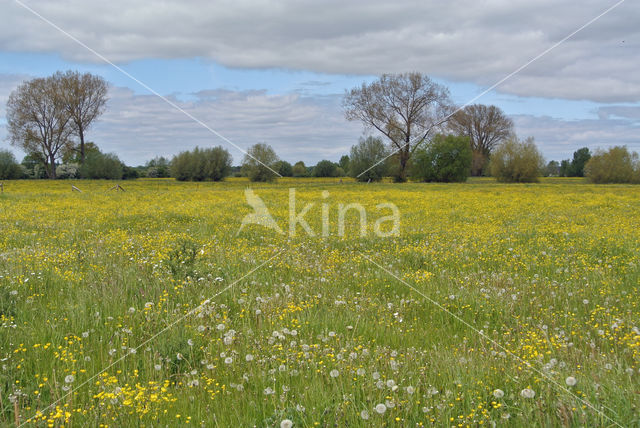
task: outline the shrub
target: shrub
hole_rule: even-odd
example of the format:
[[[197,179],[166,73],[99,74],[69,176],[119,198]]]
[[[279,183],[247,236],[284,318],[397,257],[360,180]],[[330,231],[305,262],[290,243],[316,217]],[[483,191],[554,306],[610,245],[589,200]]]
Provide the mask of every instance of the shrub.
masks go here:
[[[508,182],[537,182],[541,174],[544,167],[544,159],[536,147],[533,137],[529,137],[523,141],[519,140],[516,136],[512,136],[496,148],[491,156],[490,163],[491,174],[499,181]]]
[[[282,160],[277,162],[276,161],[274,169],[283,177],[292,177],[293,175],[293,170],[292,166],[289,162]]]
[[[17,162],[15,157],[11,151],[5,150],[0,150],[0,179],[2,180],[19,179],[25,177],[25,171],[21,165]]]
[[[78,175],[80,178],[93,179],[101,179],[120,180],[123,176],[123,164],[115,154],[104,154],[98,151],[86,154],[84,165],[83,163],[78,170]]]
[[[625,146],[615,146],[606,151],[599,150],[590,158],[585,167],[585,175],[592,183],[636,183],[640,182],[640,163],[637,152],[630,153]]]
[[[308,174],[307,168],[304,163],[303,161],[298,161],[300,162],[295,163],[292,169],[293,176],[296,177],[306,177]]]
[[[72,179],[77,177],[79,167],[78,164],[73,163],[64,164],[60,165],[56,168],[56,177],[59,179]]]
[[[262,182],[273,181],[277,176],[274,168],[277,161],[279,160],[274,150],[269,145],[260,143],[261,144],[256,144],[249,148],[244,158],[242,168],[243,174],[247,176],[252,182]]]
[[[186,151],[179,154],[174,157],[171,163],[171,172],[173,177],[180,181],[219,181],[223,179],[231,173],[231,156],[227,150],[221,147],[202,149],[196,148],[192,151]]]
[[[338,174],[337,168],[339,167],[335,163],[328,160],[322,160],[314,167],[313,174],[316,177],[336,177]]]
[[[468,137],[451,135],[445,136],[439,134],[424,148],[419,150],[415,153],[411,173],[412,177],[421,181],[432,182],[464,182],[470,174],[473,155]]]
[[[365,139],[360,137],[359,143],[351,147],[349,165],[349,174],[359,181],[367,182],[368,181],[380,181],[388,171],[388,151],[381,139],[369,136]],[[394,160],[393,165],[399,164]]]

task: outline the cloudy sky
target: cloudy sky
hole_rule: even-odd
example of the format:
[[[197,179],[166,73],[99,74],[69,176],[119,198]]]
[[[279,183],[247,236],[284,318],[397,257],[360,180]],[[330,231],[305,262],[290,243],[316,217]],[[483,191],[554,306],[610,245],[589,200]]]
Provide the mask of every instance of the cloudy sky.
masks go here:
[[[623,143],[640,152],[640,2],[633,0],[562,0],[378,1],[293,0],[171,1],[3,0],[0,7],[3,23],[0,27],[0,148],[8,148],[5,125],[5,104],[10,93],[23,80],[67,69],[87,71],[103,76],[111,85],[108,110],[89,132],[88,139],[96,142],[104,151],[117,153],[126,163],[138,165],[157,155],[169,156],[196,146],[224,145],[239,164],[243,154],[101,58],[97,53],[244,149],[257,142],[270,143],[283,159],[313,163],[324,158],[336,160],[364,133],[361,124],[346,121],[340,103],[345,90],[372,80],[382,73],[419,71],[448,86],[455,102],[462,105],[618,3],[613,9],[476,101],[480,103],[497,105],[513,118],[519,136],[534,136],[548,160],[568,158],[578,147],[603,148]]]

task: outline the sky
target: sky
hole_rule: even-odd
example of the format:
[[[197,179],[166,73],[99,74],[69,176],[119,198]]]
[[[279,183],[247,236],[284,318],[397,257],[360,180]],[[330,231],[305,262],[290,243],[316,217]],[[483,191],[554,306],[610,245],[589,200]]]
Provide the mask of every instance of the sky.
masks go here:
[[[360,123],[346,121],[341,103],[346,90],[374,81],[381,73],[421,72],[449,88],[453,102],[462,106],[482,94],[474,103],[495,104],[513,119],[518,136],[533,136],[547,160],[563,160],[583,146],[593,150],[621,144],[640,152],[640,2],[632,0],[536,0],[368,1],[302,0],[165,1],[3,0],[0,4],[3,23],[0,27],[0,149],[11,149],[19,158],[25,154],[8,143],[5,114],[8,96],[22,81],[64,70],[78,70],[103,76],[110,85],[107,110],[89,130],[86,138],[131,165],[139,165],[158,155],[169,156],[194,148],[221,145],[229,150],[236,164],[241,164],[244,150],[256,143],[269,143],[283,160],[313,164],[322,159],[338,160],[362,136],[370,132]],[[184,111],[217,132],[217,136],[186,115]],[[181,112],[157,95],[180,107]]]

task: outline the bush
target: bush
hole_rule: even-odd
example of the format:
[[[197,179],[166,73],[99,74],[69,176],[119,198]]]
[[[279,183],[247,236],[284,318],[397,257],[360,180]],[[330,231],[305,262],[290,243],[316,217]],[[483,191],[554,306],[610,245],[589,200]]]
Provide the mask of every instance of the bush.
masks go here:
[[[101,179],[120,180],[123,176],[123,164],[115,154],[104,154],[98,151],[86,154],[85,161],[78,169],[78,175],[80,178],[91,179]]]
[[[637,152],[630,153],[625,146],[615,146],[606,151],[599,150],[590,158],[585,167],[585,176],[593,183],[640,183],[640,163]]]
[[[283,177],[292,177],[293,175],[293,170],[292,166],[289,162],[282,160],[277,162],[276,161],[274,169]]]
[[[227,150],[219,146],[214,148],[200,149],[197,147],[192,151],[186,151],[179,154],[174,157],[171,163],[171,172],[173,177],[180,181],[219,181],[223,179],[231,173],[231,156]]]
[[[25,177],[25,171],[21,165],[17,163],[17,161],[13,153],[7,150],[0,150],[0,180],[19,179]]]
[[[59,165],[56,169],[56,177],[59,179],[72,179],[77,177],[79,167],[78,164],[72,163],[65,164]]]
[[[166,178],[171,177],[171,162],[164,157],[157,157],[145,163],[146,171],[145,175],[150,178]]]
[[[269,145],[260,143],[261,144],[256,144],[249,148],[243,160],[242,171],[252,182],[264,182],[273,181],[277,176],[274,168],[276,163],[279,160],[274,150]]]
[[[388,151],[381,139],[369,136],[365,139],[360,137],[359,143],[351,147],[349,165],[349,175],[362,182],[375,181],[380,181],[388,171]],[[398,163],[394,161],[394,166]]]
[[[338,176],[338,170],[337,172],[338,167],[335,163],[328,160],[322,160],[314,167],[313,174],[316,177],[334,177]]]
[[[468,137],[451,135],[445,136],[439,134],[424,148],[419,150],[414,154],[414,158],[411,170],[411,176],[416,179],[427,182],[465,182],[470,174],[473,155]]]
[[[512,136],[496,148],[491,156],[490,163],[491,174],[499,181],[508,182],[537,182],[540,176],[544,167],[544,159],[536,147],[533,137],[529,137],[523,141],[519,140],[516,136]]]
[[[293,165],[292,172],[294,177],[306,177],[308,174],[307,168],[302,160]]]

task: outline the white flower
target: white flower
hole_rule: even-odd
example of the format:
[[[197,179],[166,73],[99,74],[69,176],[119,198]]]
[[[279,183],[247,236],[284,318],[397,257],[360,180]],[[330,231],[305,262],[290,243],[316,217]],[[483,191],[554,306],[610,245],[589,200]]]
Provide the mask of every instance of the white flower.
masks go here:
[[[223,324],[218,324],[217,326],[217,330],[221,331],[225,329],[225,325]]]
[[[413,386],[409,386],[406,388],[406,392],[411,395],[412,394],[415,392],[415,388]]]
[[[380,378],[380,374],[378,372],[374,372],[372,375],[372,377],[374,380],[378,380]]]
[[[576,385],[577,383],[576,377],[570,376],[566,378],[565,381],[566,384],[571,387]]]
[[[145,304],[145,308],[148,309],[149,309],[153,306],[153,302],[146,302]]]
[[[270,387],[268,387],[264,389],[264,394],[266,395],[270,395],[274,394],[275,391]]]
[[[390,379],[386,381],[386,383],[387,387],[392,388],[395,386],[395,381],[392,379]]]
[[[360,415],[363,420],[368,420],[370,416],[368,411],[366,410],[364,410],[360,412]]]
[[[90,332],[86,331],[82,333],[82,337],[85,338],[89,337],[89,333]]]
[[[134,307],[130,307],[128,311],[132,314],[135,313],[136,309]]]
[[[65,377],[65,383],[69,383],[69,384],[74,382],[75,381],[75,377],[74,376],[70,374]]]
[[[504,391],[503,391],[500,389],[495,389],[493,392],[493,396],[498,399],[503,398],[504,396]]]
[[[520,394],[523,398],[534,398],[535,396],[535,391],[529,388],[526,388],[522,390]]]
[[[335,378],[339,376],[339,371],[335,369],[330,372],[330,376],[333,378]]]
[[[385,404],[380,403],[375,406],[375,411],[379,414],[384,414],[386,410],[386,408]]]
[[[245,357],[245,360],[248,362],[252,361],[254,358],[255,357],[251,354],[247,354]]]
[[[225,358],[225,364],[231,364],[233,361],[232,357],[229,357]]]
[[[204,325],[200,325],[197,327],[197,331],[202,333],[203,332],[204,332],[206,328]]]
[[[160,371],[162,368],[162,366],[160,364],[156,364],[155,366],[154,364],[154,368],[156,371]]]
[[[213,364],[209,364],[205,367],[209,370],[211,370],[215,367],[214,366]]]
[[[365,369],[361,368],[358,368],[356,372],[358,376],[364,376],[366,372],[365,373]]]
[[[188,339],[187,343],[189,347],[193,346],[194,343],[192,339]]]
[[[285,420],[281,421],[280,427],[283,428],[290,428],[293,426],[293,422],[292,421],[288,419],[283,419]]]

